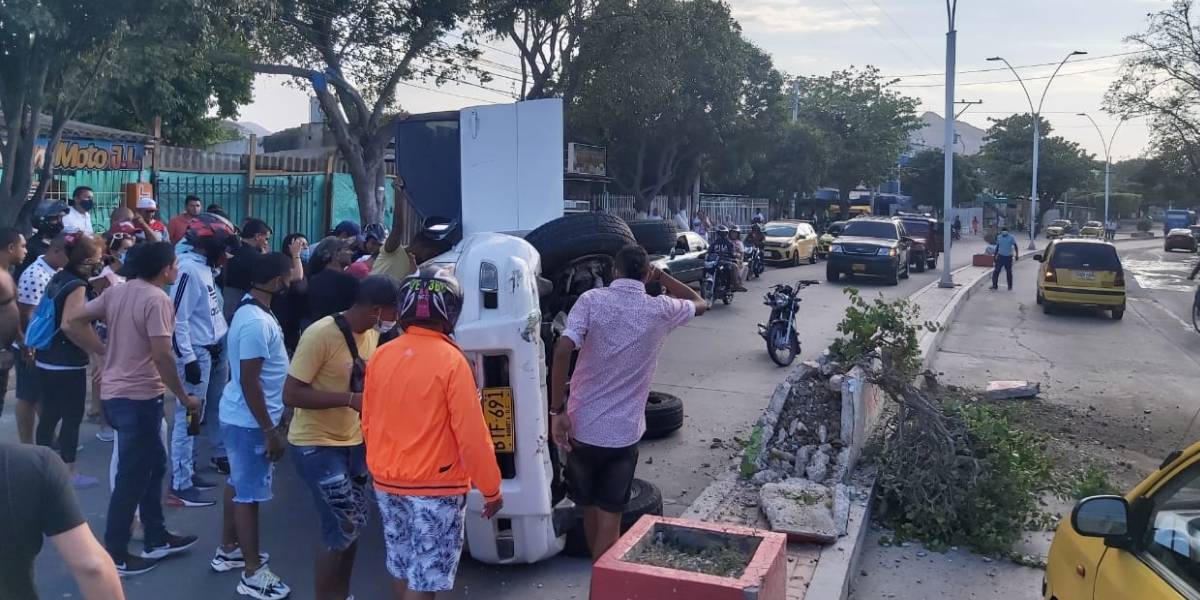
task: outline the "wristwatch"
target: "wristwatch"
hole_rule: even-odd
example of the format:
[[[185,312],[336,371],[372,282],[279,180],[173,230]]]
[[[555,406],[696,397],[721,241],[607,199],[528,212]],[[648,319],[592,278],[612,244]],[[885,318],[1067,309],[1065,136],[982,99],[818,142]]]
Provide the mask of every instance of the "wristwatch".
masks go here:
[[[559,416],[563,415],[565,411],[565,407],[557,409],[550,408],[548,413],[552,416]]]

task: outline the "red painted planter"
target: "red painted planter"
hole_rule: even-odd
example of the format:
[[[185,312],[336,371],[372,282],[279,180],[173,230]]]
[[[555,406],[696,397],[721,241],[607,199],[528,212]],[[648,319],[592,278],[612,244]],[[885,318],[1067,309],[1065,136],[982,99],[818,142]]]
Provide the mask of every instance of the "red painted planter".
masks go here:
[[[719,523],[709,523],[648,515],[643,517],[594,564],[591,581],[591,600],[784,600],[786,596],[786,538],[784,534]],[[742,576],[737,579],[628,562],[623,558],[642,543],[652,543],[656,533],[672,528],[694,530],[688,534],[727,536],[746,538],[757,545]]]
[[[975,254],[972,258],[972,265],[978,267],[994,267],[994,256],[987,254]]]

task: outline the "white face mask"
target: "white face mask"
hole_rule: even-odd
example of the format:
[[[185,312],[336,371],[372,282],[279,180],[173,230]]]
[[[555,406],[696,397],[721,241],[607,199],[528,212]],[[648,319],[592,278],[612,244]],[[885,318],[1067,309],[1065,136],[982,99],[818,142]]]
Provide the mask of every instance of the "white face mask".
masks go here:
[[[396,326],[397,322],[395,321],[378,321],[374,328],[378,332],[382,334],[390,331]]]

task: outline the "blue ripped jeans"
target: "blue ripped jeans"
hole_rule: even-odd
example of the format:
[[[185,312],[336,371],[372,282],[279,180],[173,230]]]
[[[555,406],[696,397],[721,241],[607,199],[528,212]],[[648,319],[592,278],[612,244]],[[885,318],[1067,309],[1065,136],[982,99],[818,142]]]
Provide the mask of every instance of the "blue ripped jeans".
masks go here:
[[[312,493],[320,521],[322,543],[329,551],[338,552],[346,550],[357,540],[367,520],[370,478],[366,465],[364,445],[344,446],[293,446],[292,453],[300,475]]]

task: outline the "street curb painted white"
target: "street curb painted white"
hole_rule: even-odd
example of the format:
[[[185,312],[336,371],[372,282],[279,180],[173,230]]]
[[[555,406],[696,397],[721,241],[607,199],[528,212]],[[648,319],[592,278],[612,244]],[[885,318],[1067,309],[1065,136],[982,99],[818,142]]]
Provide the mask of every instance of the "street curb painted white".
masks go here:
[[[805,594],[805,600],[844,600],[848,597],[854,572],[860,562],[863,546],[871,517],[872,507],[875,497],[874,476],[866,487],[868,495],[866,501],[852,501],[846,536],[840,538],[833,544],[822,548]]]

